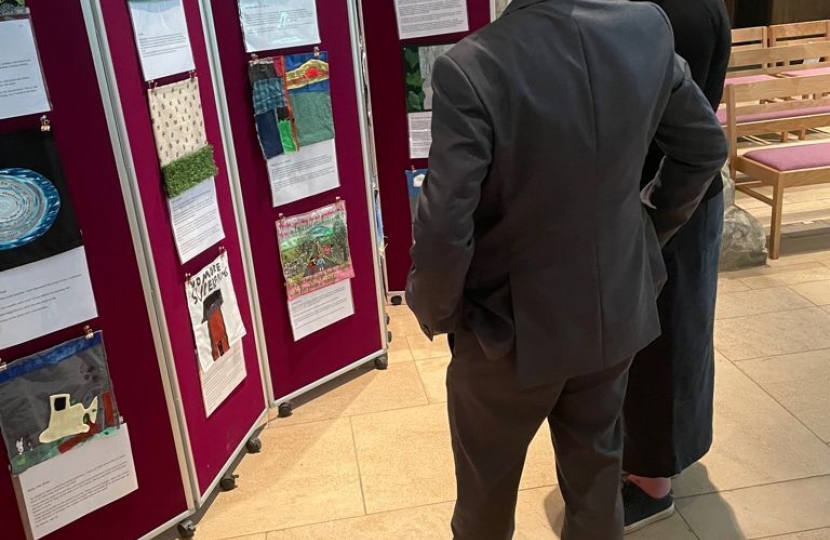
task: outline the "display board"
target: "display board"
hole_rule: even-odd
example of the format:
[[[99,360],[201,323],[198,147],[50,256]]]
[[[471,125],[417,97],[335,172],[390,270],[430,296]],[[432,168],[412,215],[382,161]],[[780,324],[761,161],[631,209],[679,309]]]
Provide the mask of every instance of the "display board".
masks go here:
[[[412,243],[412,229],[410,217],[410,201],[406,172],[428,168],[428,159],[413,156],[410,146],[410,132],[416,139],[429,134],[429,117],[422,112],[429,105],[423,102],[429,99],[428,90],[415,106],[409,98],[412,88],[407,86],[407,75],[413,74],[407,67],[404,47],[425,49],[424,59],[433,52],[428,48],[456,43],[468,34],[488,24],[491,20],[492,0],[467,0],[469,32],[437,35],[401,40],[397,23],[396,0],[362,0],[362,22],[367,60],[369,83],[371,90],[371,107],[378,180],[383,211],[384,231],[387,241],[385,253],[389,291],[404,291],[411,260],[409,253]],[[418,155],[425,155],[429,144],[421,139]],[[412,59],[412,65],[420,64],[419,59]],[[415,78],[426,74],[418,73]]]
[[[65,511],[51,506],[57,521],[70,520],[47,537],[56,540],[83,540],[103,537],[146,538],[174,524],[191,511],[190,492],[180,458],[181,442],[171,393],[165,391],[169,376],[160,355],[154,305],[149,299],[143,255],[128,190],[124,190],[102,90],[97,40],[88,31],[91,24],[87,2],[55,2],[51,0],[28,0],[42,72],[48,90],[50,134],[38,131],[42,123],[37,114],[0,120],[4,176],[18,161],[36,169],[36,140],[44,141],[53,176],[40,169],[60,195],[61,213],[71,208],[82,233],[82,243],[94,300],[85,291],[77,296],[78,307],[91,305],[97,316],[86,316],[63,329],[36,336],[0,351],[6,383],[3,393],[3,424],[11,437],[12,430],[45,421],[41,411],[50,409],[44,391],[52,395],[50,425],[36,441],[13,438],[19,454],[13,461],[28,481],[38,477],[56,484],[68,469],[79,475],[78,467],[62,467],[67,458],[74,464],[102,440],[107,455],[132,454],[135,472],[119,499],[89,513],[77,505]],[[6,462],[0,473],[0,518],[3,539],[20,540],[26,537]],[[98,387],[60,375],[57,361],[77,362],[74,352],[83,355]],[[75,447],[72,435],[88,430],[115,430],[122,417],[124,422],[114,435]],[[22,398],[40,395],[24,416],[6,413],[15,391],[24,391]],[[27,357],[55,348],[35,378],[30,376]],[[59,418],[62,409],[71,417],[93,416],[100,420],[75,427]],[[53,324],[55,314],[34,309],[31,321],[36,326]],[[97,399],[82,404],[75,402],[76,389],[94,392]],[[66,491],[52,494],[38,505],[66,499]],[[9,274],[0,273],[0,298],[8,284]],[[8,262],[15,249],[0,252],[0,261]],[[92,504],[97,494],[74,492]],[[72,405],[64,410],[60,404],[63,391]],[[61,455],[36,454],[41,446]],[[42,489],[23,482],[29,494]],[[41,524],[40,533],[55,528],[54,524]],[[20,41],[3,54],[20,51]],[[63,227],[58,216],[50,231]],[[84,328],[87,324],[95,333],[86,338]],[[58,242],[77,240],[64,235]],[[31,455],[37,459],[27,461],[19,458]],[[5,218],[9,217],[7,205],[3,205]],[[95,484],[83,482],[82,490]],[[58,265],[47,272],[64,270]]]
[[[358,83],[356,8],[353,0],[299,0],[291,14],[276,12],[283,8],[245,0],[205,0],[213,19],[216,57],[222,72],[227,109],[228,128],[232,135],[239,184],[246,216],[272,386],[271,397],[278,404],[353,366],[383,356],[386,348],[374,223],[363,141],[364,118]],[[295,182],[286,164],[304,159],[305,155],[324,165],[326,169]],[[292,31],[271,32],[268,21],[290,19]],[[340,311],[327,310],[315,317],[314,306],[316,301],[340,305]],[[312,100],[318,102],[320,115],[302,116]],[[304,287],[308,278],[319,276],[326,288]],[[297,252],[319,244],[318,255],[300,257]],[[346,253],[339,248],[338,229],[349,246]],[[311,238],[319,230],[335,232]],[[308,120],[323,119],[316,126],[309,125]],[[304,88],[317,95],[302,95]],[[248,23],[244,32],[240,20]]]
[[[131,159],[133,179],[141,198],[141,213],[146,225],[168,352],[173,362],[186,431],[187,446],[198,499],[205,500],[252,434],[264,422],[266,405],[242,246],[238,230],[204,29],[198,0],[131,1],[97,1],[108,42],[112,73],[117,84],[117,101]],[[194,211],[205,210],[205,204],[216,209],[222,231],[213,230],[211,239],[182,250],[183,239],[174,236],[173,217],[177,203]],[[159,51],[144,51],[141,39],[147,34],[167,44]],[[153,73],[172,74],[149,82]],[[211,223],[216,217],[209,211],[202,218]],[[195,231],[208,229],[196,222]],[[194,202],[182,201],[181,197],[192,197]]]

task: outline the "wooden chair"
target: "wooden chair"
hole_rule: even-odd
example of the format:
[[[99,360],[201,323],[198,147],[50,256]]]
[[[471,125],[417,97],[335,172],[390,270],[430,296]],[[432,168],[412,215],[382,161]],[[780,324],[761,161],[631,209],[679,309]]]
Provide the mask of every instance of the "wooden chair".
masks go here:
[[[799,45],[813,43],[823,41],[830,41],[830,20],[817,21],[775,25],[769,27],[769,46],[773,47],[785,45]]]
[[[746,136],[804,130],[830,126],[830,95],[823,94],[830,86],[830,75],[825,76],[786,78],[768,81],[730,85],[727,90],[726,127],[730,143],[730,167],[737,189],[771,206],[772,210],[771,231],[769,244],[770,258],[777,259],[780,255],[780,245],[784,190],[788,187],[830,183],[830,142],[815,144],[794,143],[776,148],[763,148],[738,155],[738,141]],[[760,185],[773,187],[773,196],[769,197],[754,189]],[[745,173],[749,179],[737,179],[737,172]],[[806,99],[802,96],[813,96]]]
[[[769,42],[768,31],[768,27],[764,26],[736,29],[732,30],[732,51],[752,49],[766,48]]]

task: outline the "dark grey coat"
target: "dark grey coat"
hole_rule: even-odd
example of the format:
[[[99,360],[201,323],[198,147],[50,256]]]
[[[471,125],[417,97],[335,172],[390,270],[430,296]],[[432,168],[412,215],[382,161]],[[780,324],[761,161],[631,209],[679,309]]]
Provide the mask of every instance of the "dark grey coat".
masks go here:
[[[674,54],[672,30],[664,13],[654,5],[610,0],[514,0],[502,18],[461,42],[436,62],[433,74],[434,102],[430,169],[417,214],[407,301],[429,337],[464,327],[474,333],[489,359],[515,354],[520,381],[525,386],[540,385],[606,369],[634,355],[660,334],[656,297],[666,275],[659,248],[689,219],[727,155],[726,140],[709,104],[691,78],[687,65]],[[640,199],[640,176],[651,139],[656,139],[666,155],[648,212]]]

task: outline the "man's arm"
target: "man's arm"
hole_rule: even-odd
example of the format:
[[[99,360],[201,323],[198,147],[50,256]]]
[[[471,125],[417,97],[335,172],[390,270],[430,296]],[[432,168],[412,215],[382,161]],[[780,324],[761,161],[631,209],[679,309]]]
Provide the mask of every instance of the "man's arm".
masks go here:
[[[731,25],[724,7],[719,14],[719,20],[715,21],[715,28],[717,35],[717,39],[712,54],[710,63],[709,76],[705,85],[702,87],[704,94],[709,98],[712,109],[717,110],[723,96],[724,88],[731,52],[732,43],[731,30]]]
[[[433,97],[432,142],[429,171],[418,206],[414,227],[415,242],[411,252],[413,261],[407,287],[407,301],[428,336],[456,331],[462,315],[464,283],[474,252],[474,213],[479,203],[481,186],[489,170],[492,155],[493,135],[491,121],[476,91],[458,64],[446,55],[438,58],[433,69]]]
[[[673,70],[673,90],[654,140],[666,155],[654,183],[648,189],[651,206],[649,210],[661,244],[665,245],[690,218],[697,208],[717,173],[722,167],[728,156],[728,147],[724,132],[710,105],[692,78],[686,62],[676,55]]]

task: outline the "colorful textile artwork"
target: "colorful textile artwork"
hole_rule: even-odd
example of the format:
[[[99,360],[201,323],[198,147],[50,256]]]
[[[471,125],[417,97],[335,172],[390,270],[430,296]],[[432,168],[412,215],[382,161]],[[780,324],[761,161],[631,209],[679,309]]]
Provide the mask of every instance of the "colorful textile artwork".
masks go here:
[[[407,46],[403,48],[403,56],[405,72],[407,96],[407,113],[413,113],[431,111],[433,95],[432,86],[432,72],[434,64],[437,58],[451,49],[453,45],[420,46]]]
[[[227,254],[223,252],[216,260],[189,279],[186,284],[186,293],[199,362],[203,372],[207,373],[216,361],[220,360],[227,352],[247,334],[241,316],[230,273]]]
[[[409,196],[411,213],[413,224],[417,211],[418,203],[422,190],[423,185],[426,179],[428,170],[424,169],[413,169],[406,172],[406,179]]]
[[[285,79],[289,97],[295,120],[297,134],[300,146],[310,145],[335,138],[330,88],[328,52],[313,53],[285,56]]]
[[[351,261],[348,238],[346,209],[344,200],[334,203],[305,214],[284,218],[277,222],[277,234],[284,276],[289,300],[293,300],[301,296],[354,277],[354,272]]]
[[[299,146],[294,117],[285,87],[285,70],[283,57],[273,57],[259,60],[250,64],[249,69],[249,76],[252,86],[255,120],[258,136],[263,153],[266,159],[271,159],[285,153],[297,152]]]
[[[39,261],[82,246],[82,239],[68,195],[62,170],[52,134],[38,130],[27,130],[22,132],[0,135],[0,271],[6,270]]]
[[[102,333],[98,332],[88,337],[82,337],[9,364],[0,374],[0,426],[13,474],[20,474],[29,468],[53,458],[97,437],[111,435],[117,430],[121,422],[108,369]]]
[[[0,16],[5,15],[11,15],[25,13],[26,11],[26,7],[25,0],[0,0]]]
[[[218,172],[212,147],[207,143],[198,79],[193,77],[187,80],[151,89],[148,96],[151,117],[159,160],[161,164],[166,194],[170,198],[174,198],[207,179],[215,176]]]

